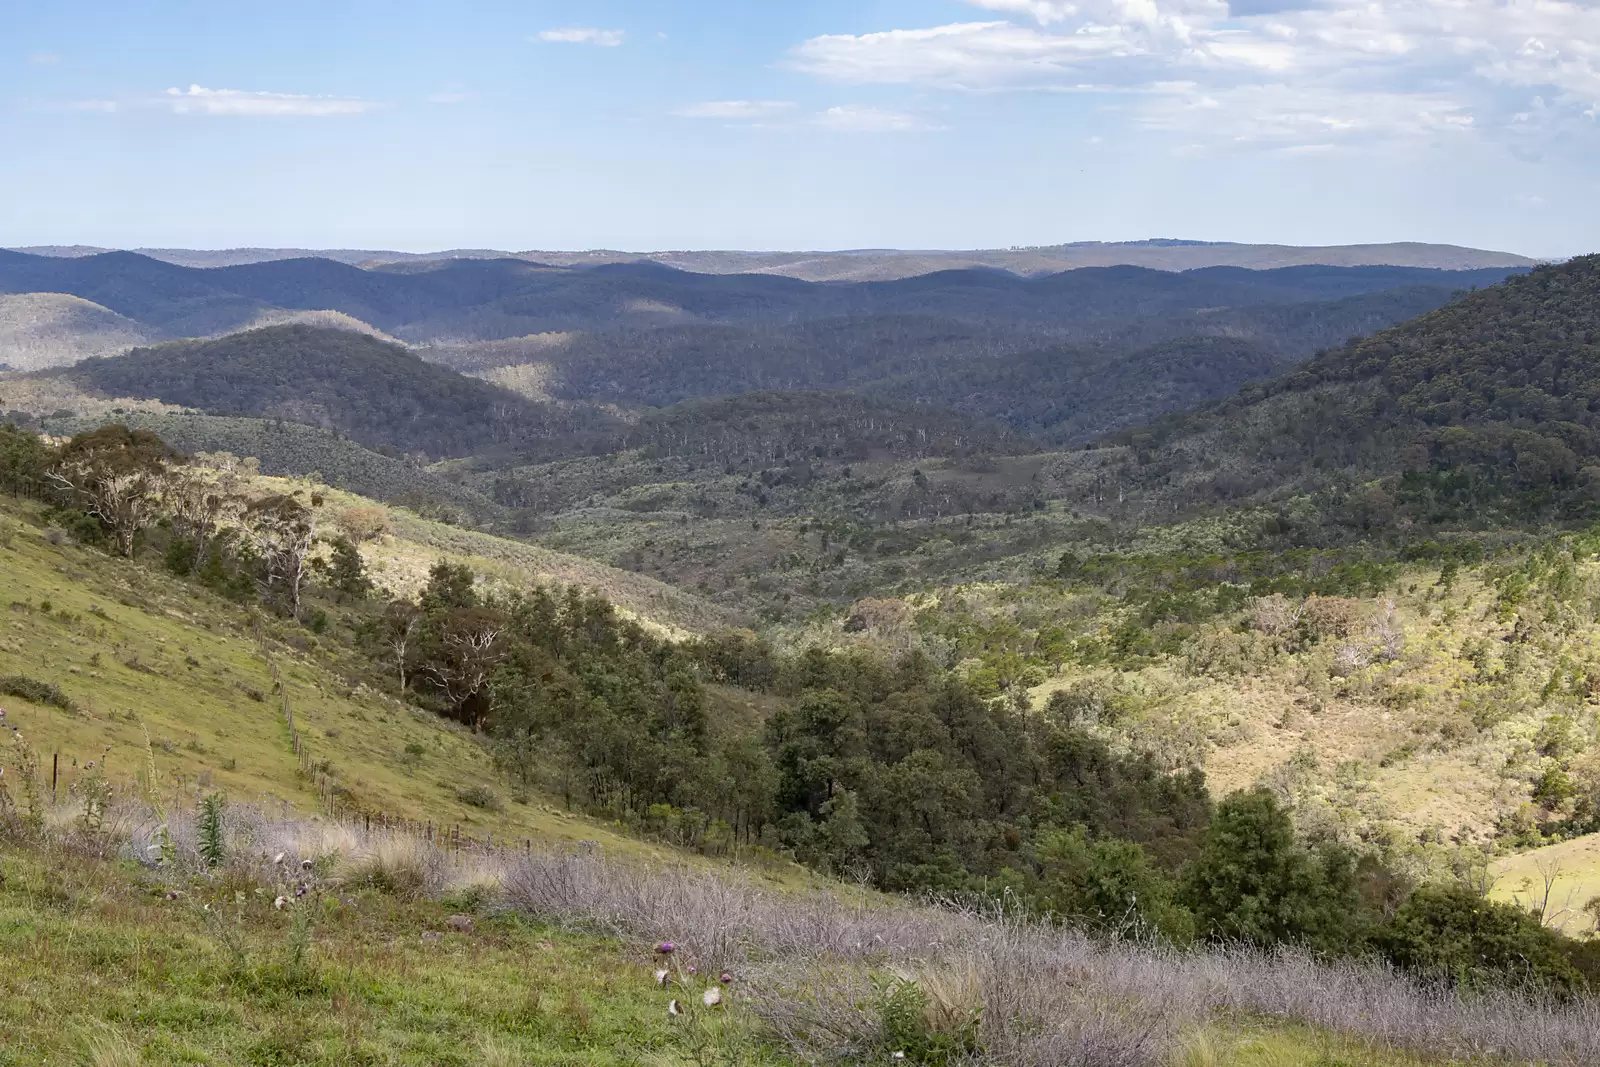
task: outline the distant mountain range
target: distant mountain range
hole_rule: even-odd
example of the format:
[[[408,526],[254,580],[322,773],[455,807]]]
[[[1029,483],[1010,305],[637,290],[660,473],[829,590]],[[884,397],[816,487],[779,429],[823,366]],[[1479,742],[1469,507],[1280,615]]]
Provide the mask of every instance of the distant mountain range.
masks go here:
[[[590,266],[613,263],[652,262],[694,272],[716,274],[772,274],[812,281],[860,281],[891,280],[946,270],[983,267],[1029,276],[1093,266],[1138,266],[1160,270],[1189,270],[1220,265],[1261,270],[1292,266],[1402,266],[1450,270],[1531,267],[1538,261],[1514,254],[1449,245],[1406,242],[1333,246],[1302,246],[1154,239],[1129,242],[1078,242],[1060,245],[984,250],[937,250],[743,251],[729,250],[630,252],[611,250],[571,251],[456,249],[424,253],[356,249],[244,248],[213,250],[143,248],[131,250],[173,265],[206,268],[238,266],[290,259],[321,258],[358,266],[437,262],[460,259],[517,259],[556,266]],[[14,251],[54,257],[79,258],[117,250],[90,246],[28,246]]]
[[[293,259],[207,269],[184,267],[127,251],[67,258],[0,251],[0,294],[53,293],[74,295],[169,337],[204,336],[254,326],[300,312],[337,312],[411,343],[499,340],[555,331],[593,331],[710,323],[778,325],[845,317],[919,315],[1037,329],[1075,328],[1166,315],[1336,300],[1416,286],[1447,292],[1497,282],[1515,266],[1444,272],[1433,268],[1305,266],[1263,270],[1213,266],[1179,273],[1127,266],[1087,268],[1027,278],[991,269],[949,270],[883,282],[817,283],[763,274],[711,275],[641,261],[566,268],[505,259],[395,264],[365,269],[327,259]]]
[[[250,391],[279,363],[278,374],[313,372],[315,353],[333,347],[342,359],[358,352],[337,334],[364,333],[377,339],[370,351],[423,360],[489,380],[540,406],[538,412],[458,429],[419,424],[410,409],[400,414],[407,432],[395,437],[382,406],[348,420],[316,405],[297,415],[280,396],[253,406],[191,387],[223,384],[196,380],[176,389],[193,360],[165,347],[78,378],[107,397],[150,397],[222,414],[270,414],[337,429],[370,445],[450,456],[574,431],[553,412],[612,406],[629,411],[771,390],[850,391],[888,404],[915,404],[999,423],[1049,444],[1077,444],[1129,424],[1226,395],[1333,346],[1438,308],[1459,292],[1498,283],[1520,266],[1455,271],[1397,266],[1206,267],[1178,272],[1131,266],[1091,267],[1027,277],[989,268],[949,270],[886,281],[817,283],[766,274],[706,274],[645,262],[556,267],[513,258],[419,261],[364,268],[323,258],[273,260],[228,267],[190,268],[128,251],[66,257],[0,251],[0,364],[28,372],[124,353],[135,346],[296,324],[335,328],[332,336],[305,332],[261,333],[250,343]],[[1148,244],[1153,251],[1202,251],[1217,246]],[[198,350],[209,356],[238,355],[232,348]]]

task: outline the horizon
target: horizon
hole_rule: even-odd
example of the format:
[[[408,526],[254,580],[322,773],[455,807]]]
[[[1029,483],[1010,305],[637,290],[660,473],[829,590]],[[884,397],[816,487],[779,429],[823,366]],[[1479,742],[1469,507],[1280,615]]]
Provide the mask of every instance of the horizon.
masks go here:
[[[642,248],[605,247],[533,248],[455,246],[404,249],[395,245],[341,246],[233,245],[205,246],[165,244],[121,246],[86,243],[44,243],[0,246],[0,250],[27,254],[59,257],[68,251],[85,256],[117,252],[140,254],[189,252],[205,254],[268,252],[342,253],[364,252],[424,258],[466,258],[464,254],[497,253],[515,257],[544,253],[563,255],[605,254],[649,256],[712,254],[763,256],[786,255],[869,255],[964,254],[1022,252],[1046,252],[1078,248],[1243,247],[1280,248],[1294,250],[1334,250],[1363,247],[1434,247],[1517,256],[1544,262],[1555,262],[1575,256],[1542,256],[1515,249],[1485,248],[1441,242],[1401,241],[1376,241],[1321,245],[1171,238],[1145,238],[1139,239],[1066,241],[1048,244],[1017,244],[1006,246],[924,247],[900,246],[802,247],[714,247]]]
[[[6,244],[215,249],[993,250],[1186,232],[1196,240],[1303,247],[1418,241],[1556,259],[1599,249],[1600,7],[1566,0],[1479,10],[1442,0],[1091,0],[818,0],[789,6],[620,0],[488,0],[472,5],[291,0],[267,10],[217,11],[194,0],[172,0],[136,11],[100,0],[7,6],[0,23],[0,131],[31,148],[0,176],[0,237]]]

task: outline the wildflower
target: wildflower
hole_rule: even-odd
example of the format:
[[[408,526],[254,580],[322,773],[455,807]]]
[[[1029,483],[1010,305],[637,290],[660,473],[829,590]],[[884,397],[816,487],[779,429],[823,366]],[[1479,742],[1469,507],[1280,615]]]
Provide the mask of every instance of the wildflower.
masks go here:
[[[659,987],[664,985],[668,982],[669,972],[665,969],[659,969],[654,972],[655,979]]]
[[[729,984],[733,981],[733,977],[729,971],[723,971],[719,976],[719,981],[723,984]]]
[[[272,863],[276,866],[281,866],[285,863],[286,853],[280,852],[274,858]]]
[[[892,1058],[896,1060],[905,1060],[905,1052],[897,1050],[892,1053]]]
[[[294,895],[297,899],[305,896],[308,892],[308,888],[305,884],[301,884],[296,887]]]
[[[659,943],[656,947],[656,952],[663,955],[670,955],[676,950],[676,946],[673,942],[667,941]]]
[[[722,992],[720,988],[716,987],[706,989],[702,996],[702,1000],[706,1007],[710,1008],[720,1005],[722,998]]]
[[[671,999],[669,1003],[667,1011],[669,1017],[676,1017],[684,1013],[677,999]]]
[[[289,899],[283,895],[279,895],[274,902],[274,909],[281,910],[289,903]]]
[[[687,968],[689,975],[694,976],[698,974],[698,970],[696,965],[691,965]]]

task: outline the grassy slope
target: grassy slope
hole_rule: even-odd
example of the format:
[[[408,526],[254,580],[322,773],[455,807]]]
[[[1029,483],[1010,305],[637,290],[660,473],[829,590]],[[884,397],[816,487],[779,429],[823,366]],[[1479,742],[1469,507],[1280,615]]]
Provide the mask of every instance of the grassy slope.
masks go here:
[[[1295,793],[1302,808],[1316,808],[1350,834],[1461,835],[1469,841],[1528,804],[1533,783],[1551,763],[1535,749],[1536,735],[1552,713],[1571,713],[1579,744],[1590,745],[1598,721],[1592,702],[1543,696],[1540,689],[1562,665],[1578,669],[1600,662],[1600,626],[1591,616],[1564,633],[1552,626],[1517,647],[1524,661],[1507,673],[1504,654],[1491,668],[1502,672],[1491,694],[1501,720],[1476,731],[1464,724],[1464,703],[1485,694],[1467,650],[1477,640],[1494,652],[1509,645],[1516,621],[1497,615],[1494,591],[1473,575],[1458,580],[1448,594],[1435,586],[1436,570],[1414,570],[1399,581],[1400,589],[1380,597],[1357,598],[1359,616],[1372,617],[1391,601],[1406,641],[1399,659],[1340,675],[1333,662],[1339,640],[1328,639],[1302,652],[1272,651],[1258,635],[1236,632],[1237,616],[1219,620],[1185,656],[1173,656],[1117,679],[1132,715],[1119,731],[1174,754],[1199,756],[1217,794],[1267,781]],[[1039,706],[1055,691],[1108,672],[1069,668],[1032,692]],[[1584,580],[1600,583],[1600,564],[1582,566]]]
[[[0,1066],[85,1062],[97,1067],[160,1065],[394,1065],[398,1067],[683,1064],[698,1063],[696,1032],[671,1023],[642,949],[541,926],[513,915],[479,917],[474,930],[424,942],[422,931],[448,931],[449,902],[407,903],[369,892],[318,901],[304,966],[289,964],[295,921],[264,896],[201,883],[175,901],[130,868],[69,857],[13,854],[0,867],[0,1031]],[[704,1045],[723,1062],[757,1065],[790,1063],[753,1042],[735,1011],[709,1022]],[[220,922],[240,951],[214,932]]]
[[[621,1067],[782,1067],[800,1062],[769,1041],[733,987],[726,1009],[672,1021],[665,1010],[672,992],[656,988],[648,947],[573,932],[513,913],[482,908],[468,892],[433,901],[403,901],[371,890],[312,896],[285,912],[273,908],[270,889],[221,879],[195,880],[175,899],[147,871],[77,853],[8,849],[0,860],[0,1067],[79,1062],[95,1067],[192,1064],[238,1067],[534,1067]],[[1173,1062],[1181,1067],[1417,1067],[1441,1061],[1399,1055],[1302,1026],[1237,1020],[1197,1032]],[[448,918],[475,912],[472,930],[452,931]]]
[[[12,605],[0,619],[0,675],[20,674],[59,684],[80,707],[71,713],[5,696],[0,703],[49,765],[51,755],[61,753],[64,793],[76,780],[79,766],[107,751],[112,776],[128,785],[145,764],[144,729],[148,729],[164,790],[190,804],[196,792],[217,787],[237,797],[280,801],[303,810],[316,810],[316,795],[298,775],[285,724],[273,698],[267,663],[242,610],[144,566],[116,561],[93,549],[51,545],[15,503],[0,497],[0,526],[13,530],[10,549],[0,548],[0,605]],[[323,661],[272,642],[271,650],[288,685],[292,708],[317,760],[327,760],[360,803],[421,820],[462,825],[464,832],[555,842],[593,840],[623,852],[663,854],[595,823],[539,803],[508,803],[500,813],[467,806],[455,798],[455,789],[497,778],[487,754],[471,736],[367,688],[353,688]],[[404,753],[408,743],[423,745],[424,754],[413,761]]]
[[[1491,894],[1498,899],[1515,900],[1529,907],[1544,908],[1547,923],[1575,937],[1596,930],[1595,913],[1582,910],[1587,902],[1600,896],[1600,834],[1585,836],[1505,858],[1495,864],[1491,872],[1497,877]],[[1545,895],[1546,874],[1552,877],[1547,904]]]
[[[516,589],[536,584],[581,585],[601,592],[627,614],[663,632],[686,634],[702,632],[734,624],[738,617],[725,608],[650,577],[614,568],[590,559],[431,520],[403,508],[387,509],[391,532],[362,546],[363,555],[376,583],[396,595],[412,597],[426,584],[429,569],[440,560],[467,564],[480,575],[503,588]],[[251,479],[253,487],[262,493],[312,489],[325,499],[317,514],[322,529],[331,533],[337,516],[344,509],[380,507],[376,502],[357,494],[297,479],[262,477]]]

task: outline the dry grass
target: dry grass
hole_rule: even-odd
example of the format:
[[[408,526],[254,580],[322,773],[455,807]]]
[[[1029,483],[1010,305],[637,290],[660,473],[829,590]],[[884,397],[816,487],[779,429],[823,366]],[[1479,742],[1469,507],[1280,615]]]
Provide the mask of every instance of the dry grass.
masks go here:
[[[140,1050],[120,1031],[103,1022],[80,1029],[79,1039],[84,1063],[89,1067],[140,1067],[143,1061]]]
[[[884,975],[914,982],[925,995],[921,1007],[929,1033],[950,1032],[975,1017],[983,1063],[1030,1067],[1072,1063],[1148,1067],[1196,1052],[1194,1032],[1219,1020],[1253,1018],[1306,1027],[1378,1049],[1427,1056],[1504,1058],[1562,1066],[1600,1063],[1600,1003],[1558,1004],[1505,993],[1465,998],[1376,965],[1323,962],[1293,951],[1266,953],[1237,947],[1186,952],[1147,944],[1099,941],[1077,930],[1037,926],[1002,915],[884,903],[864,895],[774,893],[734,876],[616,862],[597,855],[495,853],[472,858],[466,880],[482,886],[500,885],[499,907],[634,944],[675,941],[681,961],[709,974],[728,970],[737,976],[737,988],[763,1020],[805,1055],[823,1057],[878,1048],[883,1040]],[[404,870],[416,892],[437,893],[452,884],[453,861],[419,844],[400,848],[388,835],[330,834],[289,821],[258,819],[246,832],[255,847],[237,850],[242,862],[271,867],[263,853],[280,842],[299,848],[339,847],[335,871],[350,855],[358,870]],[[184,850],[191,835],[179,828]]]
[[[639,966],[651,966],[648,945],[672,940],[678,968],[733,975],[732,995],[805,1062],[887,1055],[896,1036],[891,1002],[911,1005],[929,1042],[946,1041],[947,1062],[1012,1067],[1145,1067],[1232,1062],[1228,1035],[1239,1019],[1272,1034],[1310,1035],[1288,1046],[1362,1050],[1356,1063],[1393,1064],[1425,1059],[1579,1067],[1600,1062],[1600,1001],[1563,1003],[1504,993],[1465,997],[1376,965],[1321,961],[1295,951],[1265,952],[1236,947],[1186,951],[1137,942],[1101,940],[1077,930],[1036,925],[1009,915],[900,903],[842,890],[804,894],[769,891],[737,875],[613,860],[593,852],[445,854],[419,841],[238,810],[231,822],[231,866],[204,877],[236,885],[359,884],[417,898],[470,894],[480,912],[505,912],[632,945]],[[176,865],[156,873],[182,888],[202,873],[188,821],[176,820]],[[129,854],[149,865],[154,825],[148,812],[122,813]],[[1273,1041],[1240,1063],[1275,1063],[1286,1043]],[[915,1001],[895,1001],[908,985],[918,992]],[[1297,1052],[1284,1063],[1311,1063]]]
[[[1597,914],[1587,906],[1600,897],[1600,835],[1590,835],[1505,858],[1494,863],[1490,872],[1495,880],[1490,894],[1498,899],[1514,901],[1542,912],[1546,924],[1571,936],[1582,936],[1595,931]]]
[[[444,863],[440,852],[413,837],[394,834],[373,835],[349,852],[338,852],[332,878],[336,884],[351,888],[372,888],[406,899],[413,899],[437,894],[446,884]]]

